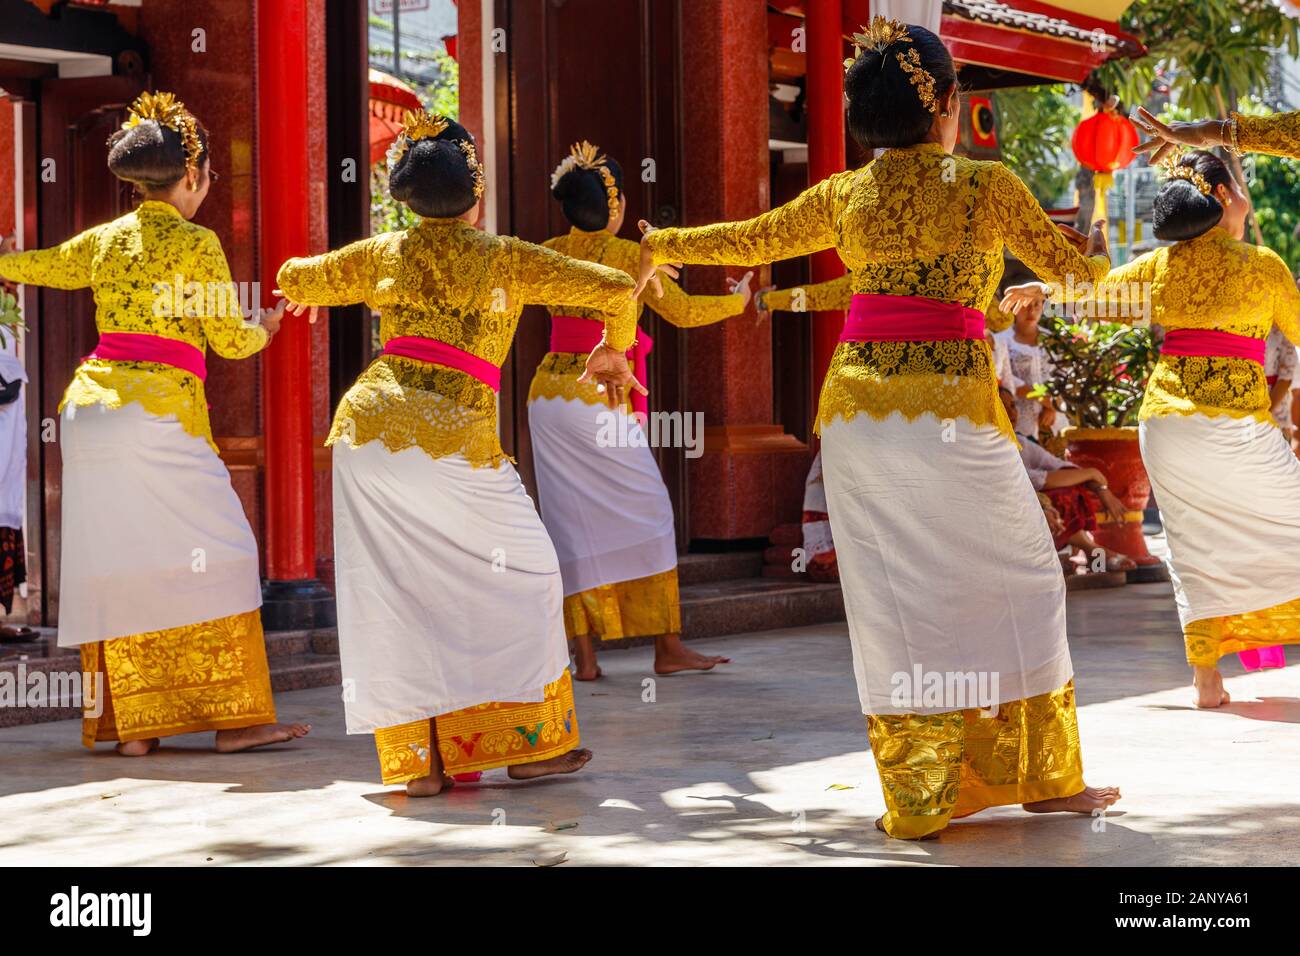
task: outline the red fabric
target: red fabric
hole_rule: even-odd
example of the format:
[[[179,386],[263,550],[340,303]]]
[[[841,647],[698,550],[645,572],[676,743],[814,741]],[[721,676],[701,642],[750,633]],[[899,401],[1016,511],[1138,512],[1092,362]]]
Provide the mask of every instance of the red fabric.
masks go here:
[[[840,337],[840,342],[885,341],[930,341],[960,339],[984,339],[986,334],[985,317],[979,310],[952,303],[924,297],[873,294],[856,294],[852,297],[849,314]]]
[[[495,393],[500,391],[501,369],[480,357],[435,339],[412,336],[399,336],[388,340],[384,345],[383,354],[397,355],[448,367],[465,373],[489,386]]]
[[[146,333],[106,332],[101,334],[96,348],[82,360],[95,358],[103,360],[152,362],[171,366],[193,374],[202,381],[206,380],[205,351],[185,342]]]
[[[1210,329],[1175,329],[1167,332],[1161,348],[1162,354],[1185,356],[1207,356],[1243,358],[1263,365],[1266,352],[1265,343],[1263,339]]]
[[[552,316],[549,351],[558,353],[588,354],[601,342],[605,325],[600,321],[572,316]],[[653,339],[646,333],[638,329],[636,342],[626,355],[633,368],[636,379],[645,386],[648,367],[647,358],[653,348]],[[631,396],[632,410],[644,417],[648,412],[647,397],[634,390]]]
[[[1098,499],[1082,485],[1062,488],[1045,489],[1045,492],[1060,515],[1064,524],[1064,529],[1054,537],[1053,543],[1058,551],[1065,546],[1071,537],[1080,531],[1093,531],[1097,529],[1096,513],[1100,506]]]

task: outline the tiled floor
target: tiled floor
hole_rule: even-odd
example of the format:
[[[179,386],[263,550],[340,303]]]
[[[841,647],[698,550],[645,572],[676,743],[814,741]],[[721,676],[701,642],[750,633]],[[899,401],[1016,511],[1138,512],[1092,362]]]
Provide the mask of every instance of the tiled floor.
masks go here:
[[[499,771],[433,800],[414,801],[380,786],[370,738],[345,736],[337,687],[280,695],[281,717],[314,721],[316,732],[303,743],[236,756],[213,755],[206,737],[180,738],[152,757],[134,760],[80,749],[75,722],[0,729],[0,864],[415,864],[420,863],[603,864],[1300,864],[1300,667],[1243,676],[1234,659],[1224,664],[1235,703],[1219,712],[1194,711],[1168,584],[1072,593],[1069,616],[1088,780],[1122,786],[1126,797],[1103,823],[1074,816],[1034,817],[1009,807],[956,823],[937,841],[915,844],[889,841],[871,827],[883,805],[856,698],[844,625],[826,625],[709,641],[706,648],[731,654],[735,663],[708,674],[650,680],[648,647],[606,654],[604,681],[577,688],[584,741],[597,756],[578,776],[514,785]]]

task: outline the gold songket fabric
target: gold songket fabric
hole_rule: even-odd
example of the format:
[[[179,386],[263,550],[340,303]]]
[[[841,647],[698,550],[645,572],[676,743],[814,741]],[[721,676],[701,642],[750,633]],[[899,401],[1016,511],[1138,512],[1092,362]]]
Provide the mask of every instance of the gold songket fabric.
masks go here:
[[[593,588],[565,597],[564,604],[566,631],[569,638],[593,635],[603,640],[680,633],[681,627],[678,573],[675,568],[666,572]]]
[[[589,262],[578,261],[513,237],[488,234],[459,219],[427,219],[408,229],[365,239],[328,254],[285,262],[278,274],[278,285],[293,302],[327,307],[362,302],[380,313],[381,341],[401,336],[431,338],[453,346],[500,367],[506,359],[522,309],[528,303],[592,309],[607,315],[606,334],[609,344],[618,349],[630,348],[635,334],[635,315],[626,308],[634,282],[627,273]],[[474,465],[495,467],[506,458],[497,436],[496,395],[488,385],[459,370],[399,356],[381,355],[366,369],[339,403],[327,444],[341,441],[356,446],[379,440],[392,452],[418,446],[435,459],[460,452]]]
[[[176,208],[165,202],[145,201],[133,212],[85,231],[56,247],[0,256],[0,277],[17,282],[68,290],[93,288],[96,307],[96,324],[99,332],[145,333],[182,341],[203,350],[208,344],[220,356],[237,360],[258,353],[269,339],[263,326],[245,319],[244,306],[255,316],[261,303],[241,300],[216,233],[184,219]],[[58,407],[100,404],[114,408],[136,401],[154,416],[174,415],[188,433],[206,439],[214,449],[203,382],[189,372],[161,363],[88,359],[79,366]]]
[[[234,729],[276,722],[269,672],[259,609],[201,623],[81,645],[82,672],[103,675],[103,709],[98,717],[91,715],[97,702],[86,699],[82,742],[89,748],[97,741],[126,741],[212,730]]]
[[[436,717],[437,743],[446,774],[470,773],[505,766],[538,762],[559,756],[576,748],[580,742],[571,677],[567,669],[561,678],[545,687],[545,700],[540,703],[491,702]],[[384,785],[401,784],[430,774],[432,740],[428,718],[376,731],[375,739]]]
[[[1291,342],[1300,342],[1300,294],[1285,262],[1273,250],[1230,238],[1226,230],[1218,226],[1199,237],[1155,250],[1110,272],[1088,298],[1115,321],[1130,321],[1149,311],[1151,321],[1167,330],[1182,329],[1216,330],[1265,340],[1275,323]],[[1148,381],[1139,419],[1171,415],[1228,416],[1272,423],[1269,390],[1262,365],[1247,358],[1161,355]]]
[[[1003,252],[1006,247],[1045,281],[1078,283],[1101,278],[1109,265],[1104,257],[1084,258],[1054,225],[1025,185],[1002,164],[951,156],[937,143],[887,151],[863,168],[830,176],[787,204],[748,221],[654,231],[647,239],[656,262],[753,265],[835,248],[848,269],[851,292],[926,297],[988,312],[1003,271]],[[911,420],[927,412],[939,418],[964,417],[978,425],[993,424],[1013,440],[1013,431],[998,396],[990,351],[984,340],[843,343],[836,349],[822,390],[818,426],[864,413],[881,420],[897,412]]]
[[[915,840],[946,828],[951,819],[966,816],[990,807],[1026,803],[1071,796],[1084,790],[1081,753],[1072,681],[1054,692],[1000,704],[992,717],[975,708],[933,715],[867,715],[868,735],[880,777],[887,810],[882,823],[890,836]]]
[[[1300,644],[1300,598],[1261,610],[1240,614],[1207,618],[1187,623],[1184,629],[1186,655],[1189,665],[1214,668],[1221,657],[1242,651],[1277,645]]]

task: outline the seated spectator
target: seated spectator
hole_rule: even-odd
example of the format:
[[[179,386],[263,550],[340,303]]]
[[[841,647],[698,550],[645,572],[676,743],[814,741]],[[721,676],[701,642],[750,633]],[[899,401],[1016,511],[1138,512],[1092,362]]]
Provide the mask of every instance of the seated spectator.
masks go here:
[[[1000,386],[1008,387],[1012,391],[1019,414],[1016,425],[1017,434],[1038,441],[1041,432],[1052,433],[1058,426],[1057,411],[1049,396],[1031,397],[1031,392],[1039,386],[1047,383],[1052,377],[1053,365],[1045,349],[1039,342],[1039,323],[1042,317],[1043,304],[1040,300],[1034,307],[1024,309],[1015,315],[1012,325],[994,336],[995,342],[1005,348],[1009,360],[1005,375],[1002,367],[996,370]],[[995,347],[995,363],[1004,361]]]
[[[1122,502],[1109,490],[1105,476],[1095,468],[1080,468],[1051,454],[1035,442],[1022,437],[1020,453],[1035,491],[1048,497],[1059,521],[1059,526],[1053,522],[1053,515],[1044,507],[1057,551],[1070,547],[1072,556],[1082,551],[1087,563],[1096,554],[1104,554],[1106,571],[1127,571],[1136,567],[1136,562],[1127,556],[1103,547],[1097,543],[1091,532],[1097,528],[1096,514],[1101,506],[1115,520],[1123,520],[1126,510]],[[1009,389],[998,389],[1004,405],[1014,426],[1018,412],[1016,398]]]

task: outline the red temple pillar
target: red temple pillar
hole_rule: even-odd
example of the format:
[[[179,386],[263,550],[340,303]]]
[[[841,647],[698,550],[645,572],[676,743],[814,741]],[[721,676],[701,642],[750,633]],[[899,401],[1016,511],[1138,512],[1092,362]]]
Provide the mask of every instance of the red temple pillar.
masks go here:
[[[846,168],[842,10],[841,0],[818,0],[807,4],[805,21],[806,31],[807,70],[806,77],[809,184],[814,184]],[[813,372],[812,379],[814,406],[843,326],[843,311],[817,312],[812,319]],[[836,278],[844,273],[844,266],[835,250],[824,250],[811,256],[811,282],[816,283]]]
[[[300,629],[334,623],[333,598],[316,578],[313,479],[311,332],[305,317],[286,316],[279,332],[262,357],[262,401],[264,432],[264,476],[266,571],[262,622],[268,630]],[[257,0],[257,151],[260,272],[264,305],[271,305],[277,270],[287,258],[307,254],[310,248],[309,179],[303,172],[309,139],[308,50],[308,0]]]
[[[704,455],[688,462],[690,538],[718,542],[765,539],[777,524],[798,520],[808,462],[808,448],[774,421],[771,324],[757,324],[751,315],[691,331],[688,335],[686,409],[704,414]],[[768,208],[770,168],[768,95],[770,50],[765,5],[747,0],[715,0],[681,5],[683,102],[689,105],[682,118],[683,225],[751,218]],[[691,292],[710,294],[725,293],[724,270],[690,265],[684,276]],[[745,269],[727,270],[738,279]]]

